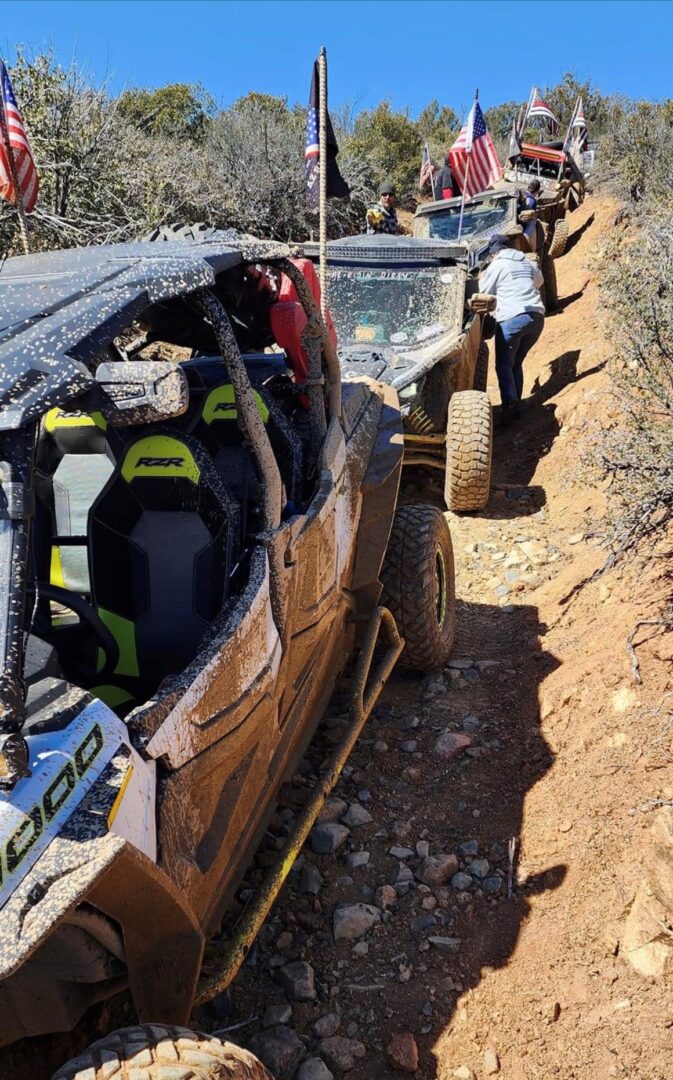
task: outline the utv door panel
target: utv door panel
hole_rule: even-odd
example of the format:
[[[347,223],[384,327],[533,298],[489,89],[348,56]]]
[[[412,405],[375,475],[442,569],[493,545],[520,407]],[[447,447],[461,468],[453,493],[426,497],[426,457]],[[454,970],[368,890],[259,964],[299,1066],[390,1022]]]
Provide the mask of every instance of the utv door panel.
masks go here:
[[[241,727],[265,697],[272,697],[281,659],[281,642],[272,616],[269,567],[266,552],[260,552],[257,566],[251,567],[251,581],[222,630],[209,644],[205,658],[201,658],[201,668],[197,667],[189,690],[177,703],[148,744],[148,753],[155,758],[163,758],[170,768],[179,769],[214,743]]]

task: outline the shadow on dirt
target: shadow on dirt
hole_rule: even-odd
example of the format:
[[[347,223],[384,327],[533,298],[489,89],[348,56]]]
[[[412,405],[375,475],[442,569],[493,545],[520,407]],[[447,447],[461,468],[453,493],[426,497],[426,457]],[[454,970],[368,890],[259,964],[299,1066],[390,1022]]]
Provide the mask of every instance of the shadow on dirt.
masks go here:
[[[567,242],[565,252],[566,254],[573,249],[580,240],[584,234],[594,223],[595,215],[592,213],[582,225],[572,233],[570,235]]]
[[[506,519],[529,516],[541,510],[546,505],[546,496],[543,487],[529,484],[535,474],[539,461],[549,453],[560,431],[560,425],[556,417],[556,405],[550,401],[564,388],[599,372],[605,365],[605,361],[579,372],[580,349],[565,351],[549,363],[547,377],[543,382],[537,377],[524,404],[524,413],[520,421],[508,428],[495,430],[491,500],[484,516],[495,519]]]
[[[402,673],[394,675],[350,759],[336,793],[346,804],[365,798],[372,821],[353,830],[347,844],[333,856],[304,852],[304,867],[315,866],[323,880],[318,897],[303,893],[299,876],[291,875],[251,962],[233,986],[231,1023],[262,1016],[269,1005],[286,1003],[280,966],[307,961],[315,971],[318,1000],[293,1003],[291,1026],[303,1037],[308,1056],[323,1055],[334,1073],[334,1047],[321,1046],[312,1029],[318,1018],[337,1013],[339,1038],[364,1042],[367,1056],[353,1060],[350,1080],[393,1080],[398,1075],[385,1059],[385,1050],[393,1032],[413,1032],[422,1060],[417,1076],[428,1080],[438,1075],[433,1049],[453,1022],[460,996],[478,985],[486,969],[508,965],[535,895],[561,886],[566,866],[533,864],[523,851],[527,868],[517,875],[519,846],[527,794],[553,764],[553,755],[540,730],[539,685],[560,662],[540,645],[546,631],[533,605],[519,604],[508,614],[495,605],[460,601],[458,607],[458,634],[455,656],[497,662],[454,680],[445,675],[446,689],[433,693],[432,681]],[[472,840],[490,883],[486,889],[475,873],[470,890],[461,894],[450,884],[417,887],[422,855],[415,851],[417,842],[427,839],[432,853],[460,852],[460,845]],[[338,904],[376,904],[376,889],[391,884],[397,895],[383,921],[358,942],[333,938],[333,915]],[[473,744],[467,753],[447,763],[435,754],[436,737],[446,729],[460,731],[467,716]],[[308,765],[317,771],[330,746],[320,742],[331,733],[328,721],[307,754]],[[507,898],[508,844],[517,840],[512,897]],[[266,1042],[258,1021],[240,1033],[258,1049]],[[368,853],[362,868],[352,862],[355,850]],[[277,1080],[291,1080],[292,1069],[277,1074]],[[302,783],[310,775],[305,762]]]
[[[559,887],[565,875],[565,866],[531,866],[516,876],[526,795],[553,764],[553,755],[540,730],[539,685],[560,661],[541,647],[546,629],[533,605],[517,604],[509,614],[495,605],[459,601],[455,656],[497,662],[452,681],[446,672],[447,689],[438,695],[429,693],[428,680],[405,674],[394,675],[353,753],[336,792],[345,802],[361,801],[366,788],[372,823],[353,830],[350,843],[333,856],[304,852],[304,866],[313,864],[323,877],[318,896],[307,895],[300,886],[300,875],[293,873],[227,1000],[226,1018],[207,1007],[192,1018],[194,1028],[213,1029],[244,1023],[233,1037],[247,1043],[258,1031],[267,1006],[287,1002],[278,967],[305,960],[315,969],[318,1000],[293,1002],[291,1026],[305,1039],[308,1056],[322,1052],[312,1031],[316,1020],[327,1013],[340,1013],[339,1034],[363,1041],[367,1057],[354,1063],[351,1080],[393,1080],[397,1073],[385,1062],[385,1049],[392,1032],[413,1031],[421,1052],[419,1080],[438,1076],[433,1048],[453,1023],[460,995],[478,985],[486,968],[507,966],[535,895]],[[489,877],[500,877],[499,893],[488,895],[475,876],[471,890],[460,895],[450,884],[437,888],[399,886],[389,917],[367,937],[368,952],[353,953],[353,941],[333,941],[332,914],[338,903],[374,903],[377,887],[401,881],[398,868],[419,869],[420,856],[401,863],[389,853],[391,846],[402,843],[412,849],[424,837],[434,852],[456,852],[465,841],[477,841],[479,857],[489,861]],[[134,1020],[121,1005],[92,1010],[76,1033],[13,1048],[14,1080],[42,1080],[66,1058],[106,1030]],[[295,781],[304,792],[331,751],[336,720],[322,724]],[[444,729],[461,730],[466,716],[471,717],[471,751],[446,764],[435,755],[434,744]],[[254,889],[261,882],[267,859],[283,836],[282,809],[249,882]],[[508,842],[517,839],[512,897],[507,899]],[[356,869],[348,862],[347,848],[370,851],[368,865]],[[412,733],[418,747],[414,755],[402,750],[413,715],[421,721]],[[296,1064],[287,1072],[277,1071],[277,1080],[291,1080]],[[434,896],[437,906],[421,903]],[[281,932],[288,939],[278,948]]]

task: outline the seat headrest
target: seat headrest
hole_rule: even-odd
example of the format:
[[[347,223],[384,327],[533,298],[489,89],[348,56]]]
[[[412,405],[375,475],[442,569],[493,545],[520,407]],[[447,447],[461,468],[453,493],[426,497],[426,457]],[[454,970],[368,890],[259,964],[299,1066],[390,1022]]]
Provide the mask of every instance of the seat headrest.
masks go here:
[[[135,481],[149,478],[158,479],[185,479],[198,486],[201,478],[201,469],[197,462],[193,453],[184,441],[176,437],[163,434],[153,434],[134,441],[127,448],[122,461],[120,472],[123,479],[130,485]]]
[[[235,402],[234,387],[230,384],[224,384],[211,390],[204,401],[201,417],[204,423],[208,425],[220,420],[237,421],[237,411]],[[270,413],[267,405],[258,391],[253,389],[253,395],[260,416],[265,425],[268,421]]]
[[[65,412],[58,408],[53,408],[45,415],[43,423],[44,430],[53,440],[61,454],[87,454],[104,453],[106,446],[106,432],[109,425],[100,412]]]

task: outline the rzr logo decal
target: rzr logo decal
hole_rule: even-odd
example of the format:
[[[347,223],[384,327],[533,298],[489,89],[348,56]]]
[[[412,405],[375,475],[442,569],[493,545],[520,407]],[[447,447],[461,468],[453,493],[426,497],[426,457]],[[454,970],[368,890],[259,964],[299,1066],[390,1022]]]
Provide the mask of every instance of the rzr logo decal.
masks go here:
[[[179,467],[183,465],[185,461],[184,457],[142,457],[138,459],[137,467],[143,466],[148,467]]]
[[[45,828],[53,819],[75,789],[78,781],[84,777],[100,753],[104,745],[104,737],[100,724],[95,724],[87,734],[75,751],[74,761],[68,761],[46,789],[40,801],[31,808],[24,819],[0,850],[0,888],[6,877],[13,874],[42,835]]]

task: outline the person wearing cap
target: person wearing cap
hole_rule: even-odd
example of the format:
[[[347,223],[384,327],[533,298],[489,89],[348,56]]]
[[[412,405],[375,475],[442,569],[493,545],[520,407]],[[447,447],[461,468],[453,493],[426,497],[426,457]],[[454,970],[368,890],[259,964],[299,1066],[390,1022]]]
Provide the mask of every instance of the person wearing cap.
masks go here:
[[[395,208],[395,200],[396,194],[394,185],[386,183],[381,186],[379,202],[374,206],[368,209],[366,215],[366,228],[367,234],[398,234],[400,229]]]
[[[495,318],[497,325],[495,339],[496,369],[502,405],[502,420],[506,424],[520,416],[523,388],[523,363],[527,354],[541,335],[544,324],[544,306],[540,293],[544,278],[539,266],[520,251],[511,249],[509,237],[496,235],[491,240],[489,247],[490,263],[479,277],[479,292],[496,296]]]
[[[527,190],[523,195],[523,209],[533,210],[537,210],[537,202],[541,188],[541,181],[537,178],[533,178],[530,182]]]

